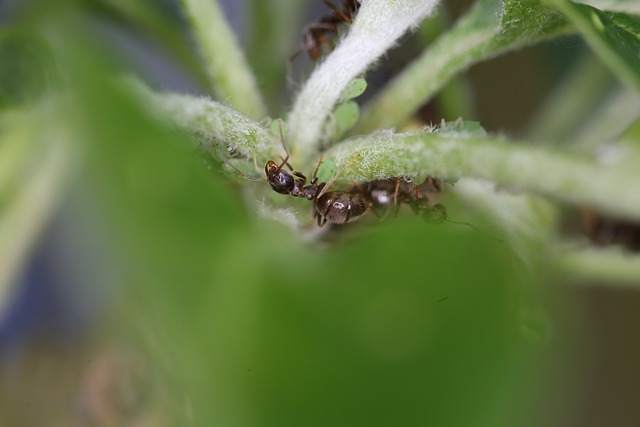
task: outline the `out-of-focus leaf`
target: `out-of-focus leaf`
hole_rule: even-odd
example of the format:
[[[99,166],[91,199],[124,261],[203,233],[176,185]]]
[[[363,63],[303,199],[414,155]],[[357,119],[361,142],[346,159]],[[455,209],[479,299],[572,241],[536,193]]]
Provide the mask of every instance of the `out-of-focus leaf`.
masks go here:
[[[471,65],[515,49],[534,44],[569,32],[570,26],[561,14],[551,8],[543,6],[539,0],[508,0],[500,2],[493,0],[478,0],[470,10],[460,18],[452,29],[444,33],[404,70],[397,76],[369,103],[370,107],[365,108],[361,120],[353,131],[360,133],[394,126],[406,119],[440,90],[454,76]]]
[[[632,14],[640,14],[640,3],[635,0],[576,0],[575,3],[579,3],[586,4],[604,11],[611,11],[627,13]]]
[[[0,111],[10,107],[21,105],[40,96],[54,81],[58,80],[49,48],[45,44],[36,34],[28,33],[26,29],[21,29],[8,27],[0,29]]]
[[[550,4],[554,6],[567,17],[584,37],[591,48],[616,75],[631,88],[640,91],[640,58],[638,54],[640,50],[640,21],[638,17],[621,13],[606,13],[587,5],[577,4],[567,0],[545,0]]]
[[[282,239],[271,245],[255,240],[241,251],[253,262],[251,270],[225,268],[224,282],[234,284],[215,287],[205,304],[208,308],[200,326],[202,351],[213,376],[206,381],[203,376],[204,361],[193,370],[193,380],[211,396],[221,397],[232,406],[214,409],[227,425],[295,426],[300,425],[426,425],[431,423],[446,426],[486,423],[498,414],[512,420],[518,413],[516,407],[527,400],[527,391],[514,385],[521,374],[524,338],[520,334],[517,280],[498,253],[503,249],[473,231],[454,230],[451,226],[432,227],[416,219],[392,224],[331,253],[314,253]],[[504,395],[511,395],[515,405],[507,409],[500,403]],[[467,411],[455,410],[463,405]]]

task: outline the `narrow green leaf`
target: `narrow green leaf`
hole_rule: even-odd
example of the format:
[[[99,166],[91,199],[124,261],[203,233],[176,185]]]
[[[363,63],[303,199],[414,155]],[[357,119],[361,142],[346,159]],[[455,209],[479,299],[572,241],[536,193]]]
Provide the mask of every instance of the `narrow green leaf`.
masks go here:
[[[546,0],[549,4],[554,6],[565,15],[583,36],[591,48],[616,75],[628,86],[636,91],[640,91],[640,22],[637,18],[620,13],[606,13],[590,6],[574,3],[567,0]]]
[[[364,110],[361,122],[354,128],[354,133],[365,133],[376,129],[394,127],[411,116],[419,107],[431,99],[450,79],[470,66],[511,50],[534,44],[569,31],[569,27],[561,14],[554,10],[544,7],[536,0],[509,0],[502,2],[491,0],[479,0],[469,12],[459,20],[455,27],[444,34],[419,57],[415,60],[374,98]]]
[[[266,114],[266,110],[258,89],[256,80],[247,63],[236,39],[224,16],[223,12],[217,0],[182,0],[183,7],[190,23],[208,75],[210,80],[210,85],[219,100],[230,103],[239,111],[254,119],[262,119]]]
[[[627,13],[632,14],[640,14],[640,3],[636,0],[576,0],[575,3],[579,3],[586,4],[601,10],[606,11],[611,11]]]
[[[399,176],[436,176],[441,178],[470,177],[493,181],[507,188],[530,191],[564,202],[588,205],[604,213],[632,219],[640,219],[640,192],[629,182],[640,182],[640,172],[637,168],[619,167],[621,163],[600,164],[589,157],[537,148],[523,143],[508,143],[507,141],[461,134],[417,133],[395,134],[386,133],[364,137],[354,138],[327,151],[325,157],[335,161],[339,169],[347,164],[356,154],[360,153],[360,159],[348,168],[340,178],[344,180],[364,181]]]
[[[590,248],[579,251],[568,251],[560,254],[554,258],[554,266],[558,272],[571,279],[574,284],[596,284],[614,288],[629,288],[635,290],[640,290],[640,257],[625,252],[620,248],[614,247],[612,248],[600,249]]]

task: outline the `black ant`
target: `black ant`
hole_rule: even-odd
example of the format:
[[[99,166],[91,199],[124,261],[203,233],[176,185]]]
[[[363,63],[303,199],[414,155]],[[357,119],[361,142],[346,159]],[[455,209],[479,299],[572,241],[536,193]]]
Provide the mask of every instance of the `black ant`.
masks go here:
[[[243,178],[254,181],[267,181],[275,192],[296,197],[302,197],[313,201],[313,215],[319,226],[323,226],[327,221],[334,224],[342,224],[356,220],[369,208],[365,200],[356,193],[340,192],[327,192],[328,189],[338,177],[360,157],[359,153],[326,183],[318,183],[317,175],[322,159],[318,163],[313,173],[311,180],[307,186],[307,177],[300,172],[294,170],[288,162],[290,154],[284,142],[282,123],[278,122],[281,141],[286,154],[279,165],[271,159],[265,164],[265,171],[266,179],[260,179],[248,177],[232,164],[225,162],[239,173]],[[291,169],[291,173],[284,169],[285,165]]]
[[[246,180],[268,182],[273,190],[280,194],[302,197],[313,202],[312,215],[320,228],[327,223],[340,225],[355,221],[370,210],[380,217],[384,217],[391,206],[397,214],[401,203],[408,204],[416,215],[420,215],[428,222],[438,224],[445,221],[469,226],[477,230],[471,223],[448,221],[445,207],[441,204],[432,204],[430,196],[442,192],[443,181],[429,176],[420,185],[414,185],[405,179],[400,177],[383,180],[372,180],[343,191],[327,191],[337,178],[361,156],[358,154],[326,183],[318,181],[317,175],[322,159],[318,162],[308,185],[306,175],[294,170],[288,162],[290,154],[285,144],[281,122],[279,122],[280,139],[286,155],[279,164],[270,159],[265,165],[266,178],[260,179],[247,176],[230,162],[223,160]],[[291,173],[284,169],[285,165],[290,169]]]
[[[469,222],[453,221],[448,218],[446,208],[440,203],[433,204],[431,198],[432,196],[442,192],[444,183],[440,178],[428,177],[420,184],[414,185],[403,178],[398,177],[385,180],[378,180],[370,181],[362,185],[357,185],[352,191],[359,192],[368,202],[373,212],[380,217],[384,217],[392,206],[396,215],[402,203],[408,204],[414,213],[421,216],[427,223],[438,224],[445,222],[467,226],[482,234],[481,230]],[[503,243],[503,241],[491,236],[486,236],[497,242]]]
[[[342,0],[342,10],[329,0],[324,0],[324,3],[331,9],[331,13],[321,18],[319,21],[308,24],[303,31],[303,41],[302,45],[290,59],[292,61],[300,52],[304,51],[312,61],[316,61],[321,55],[324,48],[329,51],[333,50],[332,38],[338,33],[339,25],[343,23],[351,24],[355,15],[360,7],[361,0]]]

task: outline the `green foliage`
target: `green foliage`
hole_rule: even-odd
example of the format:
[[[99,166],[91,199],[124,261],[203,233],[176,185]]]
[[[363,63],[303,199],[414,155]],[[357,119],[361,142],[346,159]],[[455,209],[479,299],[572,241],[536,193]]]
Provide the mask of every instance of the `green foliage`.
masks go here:
[[[342,136],[356,124],[360,116],[360,110],[358,104],[353,101],[348,101],[338,105],[334,111],[333,116],[335,123],[334,138],[338,138]]]
[[[347,87],[344,92],[342,96],[342,101],[347,101],[355,98],[361,95],[365,91],[367,87],[367,83],[365,79],[361,78],[357,78],[352,81]]]
[[[640,58],[638,54],[640,47],[640,23],[637,17],[620,13],[612,13],[608,14],[592,7],[585,5],[575,4],[567,0],[548,0],[548,2],[559,9],[575,26],[596,53],[624,82],[636,91],[640,91],[640,77],[637,72],[640,67]]]
[[[479,0],[456,24],[452,29],[444,33],[428,48],[382,90],[365,110],[362,118],[355,130],[360,133],[383,127],[390,127],[400,124],[422,105],[429,101],[450,79],[473,64],[512,50],[537,43],[568,32],[568,26],[560,14],[543,6],[536,0],[518,0],[499,2],[492,0]]]
[[[588,205],[608,214],[639,220],[638,119],[613,144],[614,160],[606,164],[592,154],[492,136],[476,121],[463,119],[401,134],[383,128],[400,125],[462,70],[499,54],[577,31],[620,78],[636,88],[639,19],[631,14],[603,12],[585,5],[549,0],[558,10],[533,0],[481,0],[368,103],[362,117],[355,99],[368,88],[361,73],[416,22],[412,7],[429,8],[416,0],[371,1],[363,23],[354,24],[355,39],[369,34],[384,50],[364,59],[340,46],[317,68],[324,78],[305,100],[315,102],[294,109],[290,132],[281,120],[257,122],[264,114],[262,98],[217,5],[198,0],[182,1],[203,60],[201,68],[218,100],[157,92],[133,78],[115,79],[110,71],[124,65],[107,52],[81,13],[63,17],[42,13],[40,25],[52,35],[50,48],[39,50],[9,29],[0,36],[0,270],[0,310],[9,303],[5,283],[13,282],[66,191],[82,201],[69,210],[92,225],[98,237],[86,244],[108,247],[82,285],[97,288],[106,270],[119,301],[108,315],[113,340],[130,333],[151,362],[157,387],[146,396],[150,410],[169,425],[280,426],[321,425],[535,425],[539,415],[527,404],[540,398],[543,345],[549,337],[543,309],[538,305],[538,287],[554,276],[562,280],[592,276],[637,287],[637,259],[612,251],[573,252],[557,245],[557,214],[562,205]],[[246,182],[220,158],[257,177],[266,161],[281,154],[279,122],[293,156],[308,160],[301,167],[315,167],[323,144],[333,139],[318,170],[319,182],[326,182],[359,154],[335,184],[335,190],[375,179],[440,177],[444,180],[444,200],[449,220],[436,227],[407,211],[383,222],[370,213],[356,223],[319,233],[309,218],[313,203],[272,193],[266,183]],[[270,73],[267,92],[276,91],[277,59],[287,52],[262,53],[255,32],[251,43],[256,67]],[[256,14],[265,5],[255,0],[253,20],[266,31],[265,45],[276,44],[278,25],[261,21]],[[360,136],[340,141],[353,126]],[[73,272],[80,268],[77,262],[63,266]],[[393,21],[393,34],[383,32],[389,21]],[[302,148],[296,134],[310,138]],[[319,127],[304,134],[310,120]],[[142,16],[135,6],[129,17]]]

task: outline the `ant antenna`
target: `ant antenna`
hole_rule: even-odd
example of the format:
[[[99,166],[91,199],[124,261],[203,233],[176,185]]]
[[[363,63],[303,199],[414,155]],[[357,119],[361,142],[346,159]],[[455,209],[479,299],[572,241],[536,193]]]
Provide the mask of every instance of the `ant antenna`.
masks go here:
[[[323,161],[323,156],[321,153],[319,161],[314,170],[312,177],[312,183],[315,183],[317,180],[317,173],[319,169],[319,168]]]
[[[485,233],[472,224],[468,222],[452,221],[448,219],[446,219],[443,221],[450,223],[458,225],[464,225],[470,227],[483,236],[499,243],[503,243],[505,242],[501,239],[496,238]]]
[[[350,24],[352,23],[352,19],[348,16],[338,7],[329,0],[324,0],[325,5],[326,5],[331,9],[342,19],[346,22]]]
[[[358,159],[361,155],[359,152],[351,161],[340,170],[337,174],[332,177],[329,181],[322,189],[318,194],[315,199],[319,199],[323,194],[325,194],[328,189],[339,176]]]
[[[233,169],[243,178],[250,181],[263,182],[267,181],[267,179],[263,178],[262,179],[258,178],[250,177],[245,174],[238,168],[230,162],[221,154],[219,149],[217,149],[220,158],[225,164]]]
[[[286,146],[284,139],[283,131],[282,126],[282,120],[278,118],[278,124],[281,142],[286,154],[286,156],[283,160],[283,162],[278,167],[277,172],[279,172],[286,163],[288,166],[288,160],[290,156],[290,154]]]

